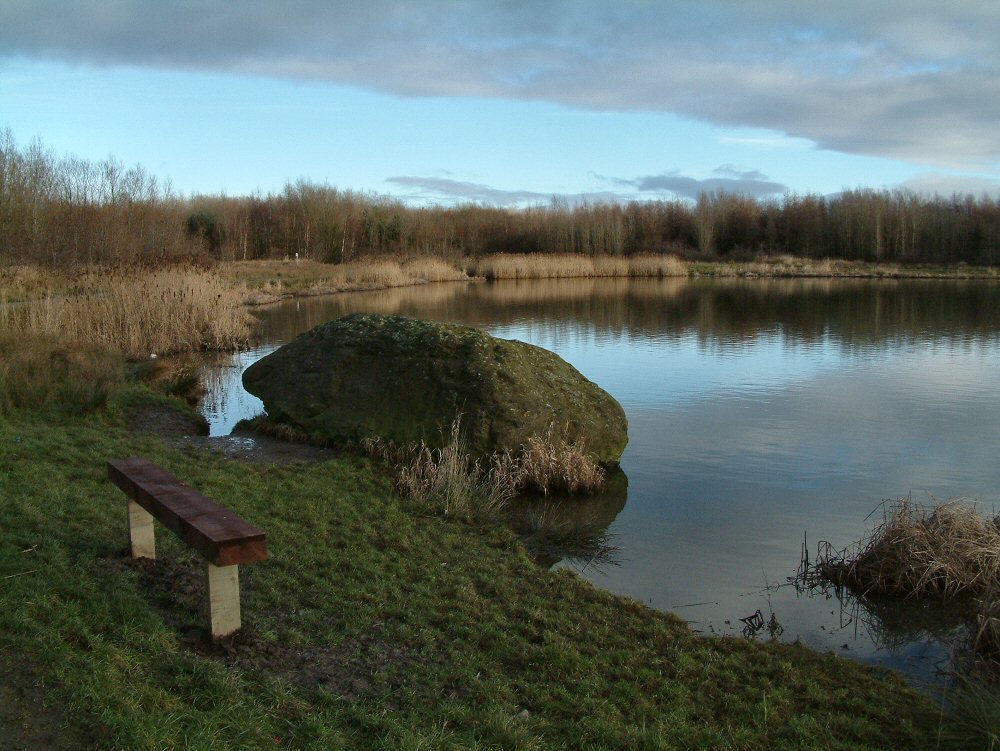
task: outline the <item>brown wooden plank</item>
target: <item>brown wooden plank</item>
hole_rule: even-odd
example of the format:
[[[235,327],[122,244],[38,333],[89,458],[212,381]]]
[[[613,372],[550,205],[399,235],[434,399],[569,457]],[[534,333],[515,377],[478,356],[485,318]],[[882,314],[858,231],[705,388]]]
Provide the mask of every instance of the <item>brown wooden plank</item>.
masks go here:
[[[217,567],[262,560],[267,557],[266,535],[262,530],[247,522],[231,511],[208,498],[148,460],[138,457],[107,462],[109,478],[131,498]]]

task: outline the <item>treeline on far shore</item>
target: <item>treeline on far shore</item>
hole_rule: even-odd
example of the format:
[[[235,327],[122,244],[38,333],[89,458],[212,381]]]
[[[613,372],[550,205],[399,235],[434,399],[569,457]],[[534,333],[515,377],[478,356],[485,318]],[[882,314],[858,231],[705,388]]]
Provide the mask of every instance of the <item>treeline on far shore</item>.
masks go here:
[[[766,201],[725,193],[703,194],[696,203],[681,200],[571,205],[554,197],[550,204],[516,209],[471,204],[454,207],[412,207],[394,199],[302,181],[287,184],[280,193],[246,196],[177,196],[169,186],[139,166],[129,168],[112,158],[99,162],[57,155],[36,141],[23,147],[7,131],[0,131],[0,265],[33,263],[51,266],[118,263],[159,263],[188,258],[231,260],[295,257],[338,263],[378,255],[434,255],[449,258],[497,253],[574,253],[592,255],[676,254],[689,259],[747,260],[761,254],[900,263],[994,265],[1000,262],[1000,199],[962,195],[928,197],[904,191],[849,190],[834,197],[792,194]]]

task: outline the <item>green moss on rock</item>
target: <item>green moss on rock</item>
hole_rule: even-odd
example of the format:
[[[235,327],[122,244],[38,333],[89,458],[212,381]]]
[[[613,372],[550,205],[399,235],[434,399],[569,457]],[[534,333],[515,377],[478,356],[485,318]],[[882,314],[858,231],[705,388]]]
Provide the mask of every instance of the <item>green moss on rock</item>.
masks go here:
[[[627,419],[616,400],[556,354],[523,342],[496,338],[476,328],[389,316],[355,314],[320,325],[252,365],[242,376],[245,388],[262,399],[270,417],[334,443],[348,443],[373,435],[399,444],[423,441],[436,448],[448,441],[451,423],[460,415],[463,435],[473,453],[484,457],[498,450],[518,452],[530,437],[545,435],[552,424],[568,440],[580,439],[602,464],[616,465],[627,443]]]

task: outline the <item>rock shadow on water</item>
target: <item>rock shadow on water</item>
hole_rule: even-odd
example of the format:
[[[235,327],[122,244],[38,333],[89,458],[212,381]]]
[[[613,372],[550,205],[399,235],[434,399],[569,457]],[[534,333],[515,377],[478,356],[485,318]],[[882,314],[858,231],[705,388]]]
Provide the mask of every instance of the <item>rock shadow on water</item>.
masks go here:
[[[628,493],[628,477],[619,467],[607,471],[605,482],[599,491],[586,495],[551,494],[544,496],[527,496],[516,499],[511,505],[511,523],[532,559],[542,568],[548,569],[563,561],[581,570],[619,565],[621,549],[614,544],[614,535],[608,530],[626,504]]]

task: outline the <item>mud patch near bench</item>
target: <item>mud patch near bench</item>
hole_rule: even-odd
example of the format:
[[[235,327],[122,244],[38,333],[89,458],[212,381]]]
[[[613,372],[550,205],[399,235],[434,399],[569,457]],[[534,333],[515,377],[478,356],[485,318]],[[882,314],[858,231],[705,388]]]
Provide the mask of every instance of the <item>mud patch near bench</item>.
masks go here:
[[[80,749],[103,748],[109,747],[110,735],[107,728],[98,724],[91,727],[68,721],[63,709],[51,699],[49,686],[43,683],[29,659],[8,653],[0,657],[0,748],[10,751],[33,751],[40,748],[55,751],[75,751]]]
[[[293,646],[262,640],[250,625],[232,639],[212,645],[209,650],[231,664],[245,670],[258,671],[287,681],[300,688],[322,690],[339,697],[352,700],[379,695],[392,696],[404,689],[415,687],[414,673],[445,661],[445,654],[422,654],[388,641],[382,624],[374,624],[369,632],[356,637],[349,637],[336,644],[299,645]],[[394,705],[390,697],[387,705]]]
[[[190,436],[207,436],[209,431],[208,423],[203,416],[179,404],[175,407],[160,403],[142,403],[129,406],[125,411],[124,421],[130,431],[144,433],[152,433],[167,438],[177,439]]]
[[[364,634],[346,637],[336,644],[285,644],[261,637],[258,624],[291,624],[294,616],[284,612],[244,613],[244,628],[232,637],[212,643],[208,629],[206,609],[207,593],[203,561],[194,555],[180,559],[131,559],[127,552],[106,561],[107,568],[119,572],[130,570],[137,572],[140,593],[168,626],[179,633],[181,649],[221,661],[239,669],[278,678],[304,689],[324,691],[349,700],[379,695],[391,696],[403,689],[418,687],[413,675],[446,662],[448,655],[443,649],[427,653],[392,642],[384,624],[376,623]],[[241,598],[245,604],[253,587],[253,578],[241,572]],[[457,685],[450,693],[459,694],[466,692]]]

